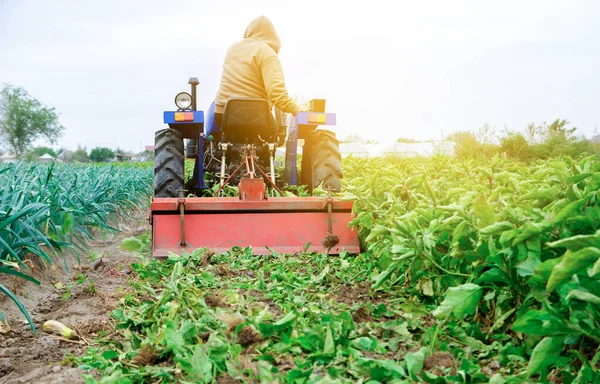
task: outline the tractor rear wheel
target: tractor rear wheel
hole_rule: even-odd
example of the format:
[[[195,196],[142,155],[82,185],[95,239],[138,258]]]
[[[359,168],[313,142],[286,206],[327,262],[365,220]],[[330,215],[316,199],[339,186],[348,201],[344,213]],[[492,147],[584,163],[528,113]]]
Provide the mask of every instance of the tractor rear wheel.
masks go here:
[[[178,190],[183,188],[184,182],[184,144],[181,135],[176,131],[172,129],[165,129],[156,131],[155,136],[154,182],[154,197],[178,197]]]
[[[334,132],[327,130],[322,130],[318,129],[313,133],[312,142],[312,188],[316,188],[322,183],[322,188],[327,190],[328,186],[332,192],[337,192],[341,191],[342,168],[341,159],[341,154],[339,148],[339,142]]]

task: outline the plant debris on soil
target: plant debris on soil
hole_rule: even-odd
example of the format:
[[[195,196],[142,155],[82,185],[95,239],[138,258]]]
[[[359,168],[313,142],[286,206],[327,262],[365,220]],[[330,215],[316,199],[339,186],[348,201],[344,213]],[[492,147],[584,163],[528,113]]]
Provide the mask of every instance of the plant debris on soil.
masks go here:
[[[24,321],[24,317],[11,300],[4,296],[0,297],[0,313],[4,313],[11,331],[0,332],[0,384],[25,383],[84,383],[83,370],[65,364],[65,359],[70,355],[82,355],[90,345],[96,344],[96,338],[102,335],[108,335],[113,329],[114,319],[110,317],[110,313],[117,305],[126,289],[127,275],[113,272],[121,270],[140,259],[127,252],[120,250],[121,238],[149,230],[145,211],[141,211],[128,222],[124,224],[123,231],[100,242],[95,242],[86,255],[81,255],[81,264],[77,263],[74,257],[66,256],[68,271],[60,263],[56,263],[55,269],[57,273],[37,267],[33,269],[33,275],[41,282],[41,286],[19,279],[14,291],[31,314],[38,333],[36,335]],[[42,326],[46,320],[56,320],[73,329],[81,336],[76,343],[49,334],[43,331]],[[103,260],[94,264],[89,255],[109,255],[97,260]],[[3,284],[12,284],[12,279],[5,275],[0,275]]]
[[[430,353],[422,347],[424,342],[435,339],[436,329],[425,325],[427,311],[408,299],[398,300],[393,291],[374,292],[368,279],[360,273],[361,261],[356,256],[344,255],[333,258],[324,254],[303,253],[292,256],[253,256],[250,249],[234,249],[230,252],[211,256],[212,264],[206,264],[206,250],[199,249],[190,255],[171,255],[165,262],[149,261],[134,263],[132,267],[139,278],[131,282],[124,300],[111,314],[115,321],[113,338],[99,338],[99,345],[88,349],[86,355],[73,358],[74,365],[86,369],[88,383],[134,382],[141,383],[150,381],[163,382],[312,382],[325,377],[336,382],[354,382],[369,377],[382,383],[403,375],[410,383],[412,366],[408,369],[405,362],[412,357],[428,377],[441,379],[449,375],[456,375],[463,345],[440,336],[438,342],[451,351]],[[343,277],[337,277],[336,270],[344,271]],[[143,299],[150,292],[154,300]],[[255,271],[253,276],[239,271]],[[378,300],[370,301],[370,296],[377,296]],[[346,276],[358,276],[349,281]],[[406,312],[411,305],[415,311]]]

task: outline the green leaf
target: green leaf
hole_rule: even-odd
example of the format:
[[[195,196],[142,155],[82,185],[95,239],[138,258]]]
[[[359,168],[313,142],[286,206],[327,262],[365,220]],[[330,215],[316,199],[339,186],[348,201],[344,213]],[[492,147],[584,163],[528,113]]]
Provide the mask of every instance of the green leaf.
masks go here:
[[[35,284],[40,285],[40,282],[34,278],[26,274],[20,272],[8,267],[0,266],[0,274],[7,274],[16,276],[24,279],[34,283]]]
[[[588,247],[593,247],[600,248],[600,230],[592,235],[578,235],[552,242],[547,243],[548,246],[552,248],[566,248],[570,251],[576,251]]]
[[[591,277],[595,276],[600,273],[600,259],[594,263],[594,264],[592,268],[588,271],[588,275]]]
[[[332,332],[331,327],[328,326],[327,329],[326,337],[324,345],[323,353],[326,354],[334,354],[335,352],[335,346]]]
[[[212,364],[209,358],[203,349],[202,344],[197,344],[194,349],[191,359],[191,363],[192,371],[196,377],[204,380],[204,382],[210,382],[212,379]]]
[[[368,337],[361,337],[356,339],[352,340],[352,344],[359,349],[368,351],[372,350],[376,347],[377,343],[376,340],[372,339]]]
[[[495,205],[488,202],[486,196],[482,194],[477,197],[473,202],[473,214],[478,220],[478,228],[484,228],[488,227],[494,223],[498,220],[498,216],[495,212]]]
[[[132,252],[138,252],[142,249],[143,245],[143,243],[138,238],[132,237],[128,237],[124,239],[123,238],[121,245],[121,249],[125,251]]]
[[[436,206],[436,196],[435,194],[429,185],[426,178],[424,178],[423,182],[423,186],[426,194],[431,200],[434,206]]]
[[[118,358],[118,353],[112,350],[107,350],[102,353],[102,357],[106,360],[110,360]]]
[[[528,335],[535,335],[546,336],[563,335],[572,333],[572,329],[564,323],[561,318],[544,310],[531,310],[531,309],[516,319],[512,326],[512,330],[516,332],[522,332]]]
[[[549,293],[555,290],[558,286],[567,281],[574,275],[589,266],[595,263],[600,257],[600,249],[591,247],[587,247],[574,252],[570,250],[565,253],[560,263],[559,263],[552,268],[552,272],[548,280],[546,287],[546,291]]]
[[[542,220],[544,221],[536,223],[528,222],[521,227],[519,229],[518,235],[513,239],[512,244],[513,246],[534,236],[538,235],[551,229],[552,226],[550,222],[546,220]]]
[[[468,235],[471,230],[471,227],[467,221],[463,221],[456,225],[455,227],[452,234],[453,239],[456,244],[461,238],[462,238]]]
[[[404,358],[407,365],[407,369],[410,376],[413,380],[418,380],[417,374],[421,372],[422,368],[423,369],[425,357],[424,348],[416,352],[411,353],[407,353]]]
[[[507,283],[510,279],[508,275],[504,272],[498,268],[493,268],[483,273],[479,278],[478,277],[475,281],[476,284],[486,284],[499,282],[503,283]]]
[[[527,368],[527,372],[530,376],[535,374],[555,363],[564,347],[564,336],[556,336],[554,337],[545,337],[537,344],[533,351]]]
[[[170,351],[176,352],[183,348],[185,344],[184,345],[184,340],[182,335],[180,334],[178,329],[172,329],[172,323],[164,330],[164,339],[167,349],[172,350]]]
[[[539,259],[530,256],[525,260],[517,265],[516,268],[517,272],[519,275],[524,277],[533,275],[536,268],[540,263]]]
[[[420,291],[425,295],[430,296],[434,296],[433,283],[431,279],[420,279],[418,284],[417,286]]]
[[[579,300],[582,301],[597,305],[600,305],[600,297],[597,296],[591,293],[579,290],[573,290],[568,293],[566,297],[566,301],[569,302],[574,298]]]
[[[19,309],[25,316],[32,330],[34,335],[36,335],[37,331],[30,316],[28,312],[23,305],[13,293],[7,288],[4,285],[0,284],[0,291],[4,293],[16,304]]]
[[[385,271],[383,271],[373,278],[372,277],[373,285],[373,289],[376,290],[380,288],[389,278],[397,269],[398,267],[396,263],[392,263]]]
[[[562,223],[567,219],[571,217],[575,216],[579,213],[581,213],[581,210],[586,203],[586,201],[582,199],[582,200],[573,201],[560,210],[560,212],[555,215],[554,220],[555,223]]]
[[[506,221],[499,221],[501,222],[496,222],[488,226],[481,229],[480,232],[483,235],[489,235],[498,233],[513,229],[516,227],[513,223]]]
[[[545,203],[555,200],[557,192],[552,188],[546,188],[544,189],[538,189],[521,196],[518,201],[538,200]]]
[[[569,177],[566,181],[571,184],[576,184],[589,177],[593,175],[593,173],[589,172],[585,172],[587,173],[582,173]]]
[[[545,284],[548,280],[551,274],[554,267],[562,261],[562,256],[558,258],[549,259],[539,264],[535,267],[534,274],[537,277]]]
[[[505,323],[505,321],[518,309],[516,308],[512,308],[495,321],[492,327],[489,329],[488,334],[492,334],[496,329],[500,329]]]
[[[295,313],[291,312],[290,312],[282,318],[273,324],[274,328],[276,331],[280,331],[291,326],[296,319],[297,317]]]
[[[73,217],[71,213],[67,213],[64,218],[62,229],[63,234],[68,234],[70,233],[73,226]]]
[[[273,383],[275,379],[274,373],[277,372],[274,368],[272,364],[267,361],[263,360],[259,360],[256,364],[258,371],[258,376],[260,383]]]
[[[313,277],[312,281],[315,283],[321,283],[325,277],[329,272],[329,265],[326,265],[325,267],[318,276],[314,277]]]
[[[446,292],[446,297],[442,303],[432,312],[433,316],[437,318],[443,318],[447,317],[451,314],[458,319],[462,319],[468,315],[473,315],[481,298],[483,292],[483,288],[475,284],[468,283],[457,287],[448,288]]]

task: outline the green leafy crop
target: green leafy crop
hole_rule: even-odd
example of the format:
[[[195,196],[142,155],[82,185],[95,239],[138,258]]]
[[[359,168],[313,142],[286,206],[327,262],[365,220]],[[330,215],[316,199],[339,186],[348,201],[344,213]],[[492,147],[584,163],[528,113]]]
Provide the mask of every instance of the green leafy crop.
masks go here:
[[[365,383],[528,383],[532,382],[599,383],[600,337],[600,163],[596,157],[573,158],[561,157],[527,164],[498,157],[485,160],[465,160],[443,157],[424,159],[381,158],[363,159],[350,157],[344,160],[344,197],[355,201],[352,225],[358,232],[364,250],[363,254],[331,256],[311,253],[288,255],[253,256],[250,249],[235,248],[219,256],[200,248],[191,254],[171,255],[166,262],[143,261],[135,265],[135,277],[121,305],[111,314],[116,322],[115,333],[74,361],[89,372],[87,382],[118,383],[167,382],[196,383],[218,381],[308,383],[318,382]],[[128,240],[136,250],[145,242]]]

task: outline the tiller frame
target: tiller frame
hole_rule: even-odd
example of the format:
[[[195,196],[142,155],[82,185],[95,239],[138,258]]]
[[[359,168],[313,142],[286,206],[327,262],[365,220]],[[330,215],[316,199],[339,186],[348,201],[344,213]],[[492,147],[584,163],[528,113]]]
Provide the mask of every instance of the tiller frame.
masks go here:
[[[306,251],[334,255],[342,252],[359,253],[360,249],[357,232],[347,225],[353,218],[352,210],[353,202],[333,198],[330,191],[326,197],[267,197],[265,179],[283,196],[281,189],[277,186],[274,164],[275,145],[269,142],[270,158],[270,173],[265,173],[255,161],[256,149],[252,143],[243,147],[243,161],[231,175],[226,175],[224,166],[221,168],[219,188],[212,197],[185,197],[185,190],[179,190],[179,198],[152,198],[150,216],[153,240],[152,254],[155,258],[164,259],[171,253],[180,254],[184,251],[189,253],[198,248],[205,248],[216,253],[226,252],[237,246],[244,248],[250,246],[254,255],[268,255],[272,253],[289,254]],[[244,166],[246,171],[238,184],[238,197],[226,197],[218,196],[222,190]],[[224,165],[227,143],[222,143],[223,149],[222,165]],[[263,177],[257,176],[256,169]]]

